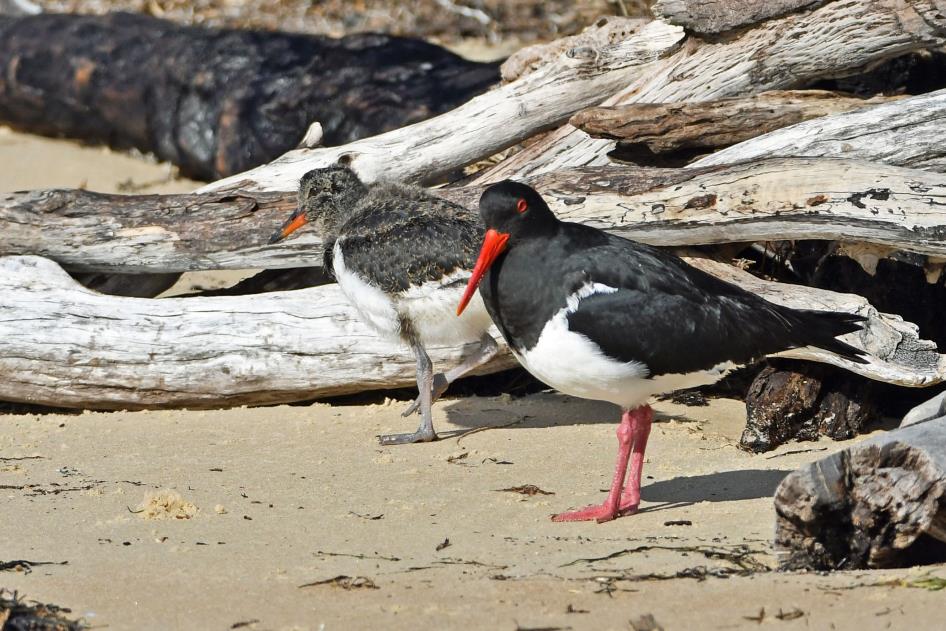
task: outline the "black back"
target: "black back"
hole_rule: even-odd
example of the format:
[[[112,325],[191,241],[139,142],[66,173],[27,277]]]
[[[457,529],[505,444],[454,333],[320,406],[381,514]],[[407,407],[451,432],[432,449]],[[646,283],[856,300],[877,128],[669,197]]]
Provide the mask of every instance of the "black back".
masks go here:
[[[521,352],[534,347],[547,321],[567,306],[567,298],[591,282],[617,289],[614,293],[597,293],[584,298],[567,318],[570,330],[588,336],[607,356],[623,362],[636,361],[644,363],[652,375],[695,372],[729,361],[741,365],[775,352],[808,345],[824,348],[855,361],[863,361],[858,350],[833,338],[858,329],[861,316],[797,310],[784,308],[690,266],[672,254],[589,227],[555,220],[554,230],[544,236],[511,239],[507,251],[499,256],[479,286],[488,310],[509,344]]]
[[[437,281],[458,270],[469,270],[473,268],[484,232],[477,215],[464,207],[428,193],[417,187],[382,183],[371,188],[367,196],[359,202],[350,217],[339,227],[337,238],[341,245],[346,266],[371,284],[388,293],[399,292],[428,281]],[[332,244],[326,244],[326,257],[330,256]],[[465,285],[465,278],[456,283]]]

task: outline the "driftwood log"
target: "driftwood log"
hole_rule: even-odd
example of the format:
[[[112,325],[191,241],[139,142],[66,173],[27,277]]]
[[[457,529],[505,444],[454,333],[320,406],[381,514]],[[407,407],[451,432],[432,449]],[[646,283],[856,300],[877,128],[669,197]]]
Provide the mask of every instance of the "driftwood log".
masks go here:
[[[943,142],[943,130],[946,125],[946,89],[910,97],[853,111],[831,115],[783,128],[727,148],[690,164],[693,168],[737,162],[765,156],[843,157],[876,160],[886,164],[941,172],[946,171],[946,146]]]
[[[878,62],[914,51],[934,49],[946,44],[946,12],[939,12],[929,0],[836,0],[819,4],[814,9],[762,22],[718,42],[690,37],[678,52],[657,64],[654,69],[602,104],[607,105],[654,102],[706,101],[753,94],[768,90],[798,88],[822,79],[847,75]],[[571,125],[566,125],[481,175],[477,181],[488,182],[577,166],[598,166],[606,164],[615,141],[591,138]]]
[[[526,178],[544,195],[553,210],[563,219],[585,223],[654,245],[686,245],[791,238],[856,240],[926,254],[946,256],[946,223],[937,201],[946,195],[946,175],[849,160],[793,158],[764,160],[702,169],[654,169],[620,166],[572,169]],[[284,268],[320,265],[320,239],[309,229],[278,245],[266,244],[269,236],[296,205],[295,194],[239,192],[156,196],[125,196],[56,190],[0,194],[0,255],[35,254],[50,257],[70,269],[86,271],[169,272],[202,269]],[[475,208],[482,186],[439,189],[436,193]]]
[[[724,32],[740,26],[752,24],[817,4],[824,0],[657,0],[652,7],[653,14],[671,23],[680,25],[696,33],[714,34]]]
[[[407,125],[454,108],[499,81],[498,64],[470,62],[442,48],[420,40],[368,33],[335,39],[322,36],[186,26],[140,14],[119,13],[102,16],[57,14],[0,18],[0,122],[32,132],[136,148],[177,164],[186,176],[210,180],[236,173],[267,162],[299,144],[311,122],[320,120],[324,145],[341,144]]]
[[[855,569],[911,565],[917,562],[929,563],[946,560],[946,416],[883,434],[816,462],[787,476],[775,493],[776,523],[775,545],[780,549],[782,567],[788,569]]]
[[[88,408],[199,407],[284,402],[376,389],[410,386],[414,381],[414,361],[408,349],[382,341],[362,324],[336,285],[250,296],[173,298],[158,300],[105,296],[80,287],[52,261],[39,257],[0,257],[0,293],[3,297],[0,330],[0,400]],[[793,306],[856,312],[869,317],[868,329],[845,339],[873,353],[869,364],[851,366],[865,375],[905,385],[925,385],[946,380],[946,361],[931,344],[918,339],[915,328],[897,317],[878,313],[859,297],[763,281],[726,264],[691,258],[692,263],[776,301]],[[466,348],[437,348],[430,351],[439,370],[456,364]],[[846,366],[847,362],[808,348],[790,352],[791,357],[827,361]],[[515,360],[505,350],[479,371],[484,374],[513,366]]]
[[[812,119],[886,102],[900,97],[877,97],[865,100],[835,92],[819,90],[766,91],[757,95],[704,102],[645,103],[589,108],[573,116],[569,123],[593,137],[619,140],[625,143],[642,143],[655,153],[667,153],[687,149],[713,150],[735,144],[777,129]]]

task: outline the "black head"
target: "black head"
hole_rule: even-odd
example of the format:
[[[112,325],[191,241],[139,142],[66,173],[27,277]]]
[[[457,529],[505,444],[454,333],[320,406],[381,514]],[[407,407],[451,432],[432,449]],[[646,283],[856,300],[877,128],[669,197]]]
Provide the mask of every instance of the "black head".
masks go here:
[[[342,165],[334,165],[329,167],[314,169],[304,174],[300,180],[298,192],[298,208],[293,214],[273,236],[270,243],[281,240],[303,225],[311,222],[322,235],[333,234],[351,213],[356,205],[368,192],[368,188],[350,167]]]
[[[487,188],[481,196],[479,204],[481,218],[487,230],[473,271],[457,310],[458,316],[465,309],[483,276],[503,253],[509,248],[514,246],[518,240],[548,234],[555,231],[559,222],[540,195],[533,189],[527,185],[509,180],[505,180]]]
[[[538,192],[527,185],[509,180],[505,180],[487,188],[482,195],[479,203],[480,215],[485,226],[508,235],[514,240],[519,237],[542,233],[555,226],[558,221]]]

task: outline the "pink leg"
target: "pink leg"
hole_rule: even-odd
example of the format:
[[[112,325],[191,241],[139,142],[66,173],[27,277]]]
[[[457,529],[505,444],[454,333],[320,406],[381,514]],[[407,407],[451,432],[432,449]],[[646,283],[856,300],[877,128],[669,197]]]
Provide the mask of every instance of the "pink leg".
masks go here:
[[[552,516],[553,521],[584,521],[595,520],[599,522],[608,521],[620,516],[633,514],[638,508],[640,497],[640,487],[645,449],[652,421],[652,409],[646,405],[623,413],[621,423],[617,429],[618,451],[614,475],[608,497],[602,505],[590,506],[580,510],[567,512]],[[625,487],[625,478],[630,463],[630,473]]]

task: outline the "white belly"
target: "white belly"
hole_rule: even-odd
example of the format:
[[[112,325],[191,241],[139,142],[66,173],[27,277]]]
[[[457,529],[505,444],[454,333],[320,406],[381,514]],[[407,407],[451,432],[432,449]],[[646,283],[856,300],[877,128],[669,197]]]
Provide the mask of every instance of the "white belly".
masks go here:
[[[569,299],[567,307],[556,313],[543,329],[535,346],[525,351],[513,351],[518,360],[529,372],[548,385],[564,393],[583,398],[608,401],[627,409],[632,409],[644,404],[654,395],[714,383],[736,366],[730,363],[718,365],[708,370],[685,374],[665,374],[650,378],[647,366],[639,362],[621,362],[605,355],[597,345],[584,335],[568,329],[567,314],[576,310],[580,299],[596,293],[606,293],[614,289],[596,285],[583,288]]]
[[[461,270],[440,280],[428,282],[396,294],[390,295],[365,281],[346,267],[340,247],[336,244],[333,254],[333,266],[336,278],[343,292],[358,312],[362,320],[381,336],[391,340],[401,340],[401,320],[408,320],[422,345],[461,345],[477,341],[491,325],[491,320],[478,293],[474,297],[462,315],[457,317],[456,311],[470,274],[469,270]]]

